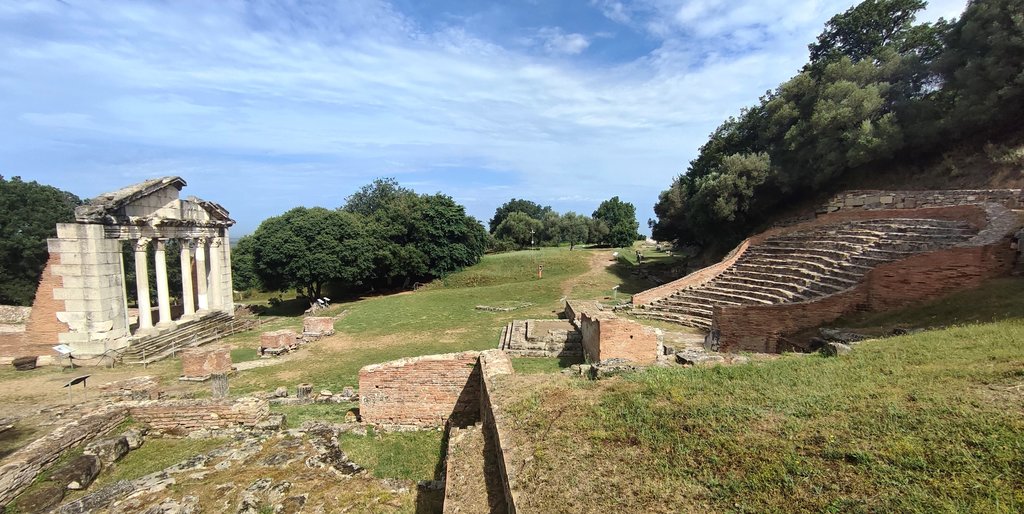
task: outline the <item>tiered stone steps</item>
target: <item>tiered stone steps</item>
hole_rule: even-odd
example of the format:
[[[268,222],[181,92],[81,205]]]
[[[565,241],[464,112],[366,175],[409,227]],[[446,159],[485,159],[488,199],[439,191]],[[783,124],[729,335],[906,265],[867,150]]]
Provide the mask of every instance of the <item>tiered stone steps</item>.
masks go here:
[[[152,336],[133,339],[130,345],[121,355],[121,361],[126,364],[147,364],[160,360],[186,348],[199,346],[241,331],[247,330],[258,324],[258,320],[251,318],[234,318],[225,312],[215,312],[198,319],[180,325],[172,331]]]
[[[848,289],[856,285],[874,267],[919,253],[952,246],[972,238],[978,231],[965,222],[929,219],[893,219],[853,222],[778,236],[750,246],[732,266],[710,281],[699,286],[686,289],[648,305],[632,309],[636,316],[710,330],[714,305],[769,305],[809,301]]]

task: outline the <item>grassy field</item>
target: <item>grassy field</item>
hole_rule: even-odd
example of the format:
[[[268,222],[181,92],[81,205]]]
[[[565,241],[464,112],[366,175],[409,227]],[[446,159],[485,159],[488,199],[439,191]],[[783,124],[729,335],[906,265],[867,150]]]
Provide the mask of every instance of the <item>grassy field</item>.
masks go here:
[[[652,370],[598,383],[562,377],[521,377],[502,388],[510,395],[502,400],[513,423],[513,461],[525,463],[519,476],[524,510],[548,511],[555,508],[586,512],[622,510],[653,512],[708,511],[750,512],[1021,512],[1024,502],[1024,320],[1016,319],[861,343],[853,354],[839,358],[794,355],[770,362],[727,367]]]

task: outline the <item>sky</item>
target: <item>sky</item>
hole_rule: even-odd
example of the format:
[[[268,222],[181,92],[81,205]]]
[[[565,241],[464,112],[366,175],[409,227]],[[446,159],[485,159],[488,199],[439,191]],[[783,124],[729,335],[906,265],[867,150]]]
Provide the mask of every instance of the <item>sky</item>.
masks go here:
[[[233,237],[252,232],[262,220],[297,206],[339,207],[353,191],[379,177],[392,177],[417,192],[448,194],[484,223],[504,201],[518,197],[589,216],[603,200],[616,196],[635,205],[643,232],[658,196],[687,165],[716,126],[798,71],[807,59],[807,48],[830,17],[855,5],[852,0],[512,0],[497,1],[417,0],[163,0],[4,0],[0,10],[0,175],[47,183],[87,198],[153,177],[180,176],[189,184],[182,193],[221,203],[237,222]],[[933,0],[918,21],[958,17],[966,0]]]

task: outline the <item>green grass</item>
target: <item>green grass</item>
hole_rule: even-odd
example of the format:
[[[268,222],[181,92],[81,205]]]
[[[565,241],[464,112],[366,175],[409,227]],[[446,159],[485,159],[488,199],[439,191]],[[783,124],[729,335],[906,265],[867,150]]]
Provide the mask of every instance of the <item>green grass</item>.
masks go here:
[[[1024,277],[1006,277],[987,281],[982,287],[960,292],[943,298],[904,309],[875,313],[862,313],[836,321],[833,326],[860,328],[877,328],[884,332],[896,327],[917,328],[940,327],[962,324],[998,321],[1007,319],[1024,318]]]
[[[288,428],[297,428],[307,421],[316,420],[339,423],[344,422],[346,413],[351,409],[358,407],[358,403],[352,402],[348,403],[314,404],[292,405],[271,405],[272,412],[285,414]]]
[[[144,444],[139,448],[130,452],[119,461],[104,469],[94,484],[90,486],[90,490],[94,491],[106,485],[122,480],[133,480],[164,469],[199,454],[207,452],[225,444],[227,440],[218,438],[204,439],[192,439],[150,438],[145,440]]]
[[[517,459],[530,460],[518,477],[525,509],[541,511],[558,506],[585,505],[590,512],[620,509],[673,513],[681,504],[697,510],[745,512],[1021,512],[1024,505],[1024,320],[1017,319],[861,343],[851,355],[837,358],[790,356],[772,362],[713,368],[655,368],[620,379],[592,382],[556,377],[540,385],[528,385],[508,394]],[[593,476],[609,477],[595,483]]]
[[[583,359],[570,359],[553,357],[549,358],[521,357],[514,357],[512,361],[515,372],[521,374],[536,374],[557,373],[566,368],[572,365],[581,363]]]
[[[237,363],[255,360],[260,358],[259,354],[256,348],[252,347],[239,347],[231,350],[230,352],[232,363]]]
[[[342,448],[352,461],[369,470],[378,478],[392,478],[418,480],[433,480],[439,478],[439,466],[443,459],[443,431],[426,431],[383,433],[376,433],[371,430],[366,436],[351,434],[342,434],[339,439]]]
[[[591,253],[560,248],[547,248],[537,251],[527,251],[485,256],[481,263],[448,278],[449,285],[439,282],[409,294],[374,297],[338,304],[329,309],[328,314],[348,310],[348,314],[336,324],[338,332],[354,343],[352,347],[326,348],[318,342],[307,346],[313,357],[247,371],[232,381],[232,391],[241,394],[293,384],[290,373],[301,373],[302,381],[333,390],[357,385],[359,369],[366,365],[413,356],[495,348],[502,327],[512,319],[551,318],[560,306],[563,281],[588,269]],[[479,304],[492,305],[510,301],[527,302],[532,306],[509,312],[487,312],[474,309]],[[301,318],[279,318],[260,330],[270,330],[300,326]],[[228,342],[255,347],[256,332],[228,337]],[[529,270],[535,262],[545,262],[544,279],[538,279],[535,274],[522,275],[511,270]]]

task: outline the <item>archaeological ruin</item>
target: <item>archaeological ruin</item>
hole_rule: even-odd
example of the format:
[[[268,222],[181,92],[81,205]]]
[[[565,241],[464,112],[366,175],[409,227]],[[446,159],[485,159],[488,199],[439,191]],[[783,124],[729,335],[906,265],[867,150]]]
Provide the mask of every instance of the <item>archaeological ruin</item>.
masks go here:
[[[979,285],[984,279],[1009,274],[1017,258],[1010,239],[1021,223],[1014,210],[1024,205],[1022,190],[975,190],[967,191],[855,191],[842,193],[823,205],[814,219],[774,228],[748,238],[720,262],[675,281],[633,295],[632,312],[637,316],[699,328],[707,333],[706,348],[716,351],[776,352],[809,349],[788,337],[808,328],[818,327],[854,311],[876,311],[898,307]]]
[[[178,197],[186,182],[178,176],[152,179],[98,196],[75,210],[75,222],[57,225],[57,237],[48,241],[49,258],[23,331],[0,333],[0,359],[28,356],[54,357],[54,345],[66,345],[75,358],[106,357],[132,362],[150,361],[185,340],[197,344],[210,337],[209,328],[231,319],[233,312],[232,285],[228,228],[235,224],[221,205],[194,197]],[[178,241],[181,255],[182,291],[171,291],[168,283],[167,248],[169,241]],[[136,283],[126,284],[123,243],[132,244]],[[128,287],[137,291],[138,307],[135,317],[128,305]],[[153,266],[156,284],[150,284],[148,270]],[[156,305],[152,306],[151,293],[155,287]],[[172,296],[180,299],[180,305],[171,305]]]

